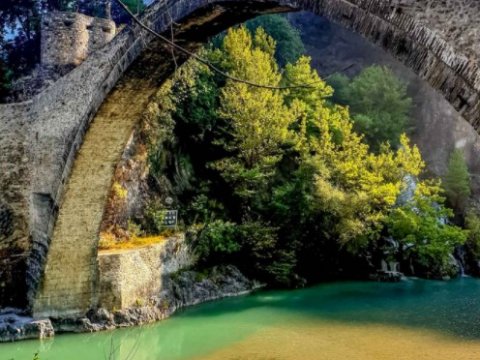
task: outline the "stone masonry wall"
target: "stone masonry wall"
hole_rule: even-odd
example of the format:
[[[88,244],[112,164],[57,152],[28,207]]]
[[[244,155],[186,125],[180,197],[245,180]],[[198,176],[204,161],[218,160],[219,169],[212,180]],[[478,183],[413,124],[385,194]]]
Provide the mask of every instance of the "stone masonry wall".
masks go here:
[[[79,66],[34,98],[29,104],[10,107],[0,107],[1,126],[8,128],[4,133],[0,132],[0,167],[0,199],[3,222],[15,224],[13,233],[7,225],[0,241],[1,262],[0,275],[0,306],[11,304],[33,304],[38,292],[43,304],[48,304],[46,313],[57,306],[56,300],[63,299],[65,308],[73,307],[70,301],[83,294],[77,310],[84,311],[90,304],[89,299],[95,276],[96,238],[103,211],[99,206],[90,212],[73,204],[66,206],[69,197],[79,194],[78,189],[69,195],[65,193],[75,159],[82,151],[85,135],[95,114],[119,80],[124,79],[109,98],[111,103],[118,102],[116,107],[106,107],[100,118],[107,122],[121,119],[129,104],[136,103],[139,108],[158,85],[158,81],[166,76],[165,67],[171,60],[170,56],[157,54],[163,46],[154,43],[150,35],[134,26],[123,31],[104,47],[96,51]],[[412,15],[413,4],[423,4],[428,0],[279,0],[269,3],[259,0],[240,2],[236,15],[241,15],[243,11],[261,6],[273,8],[279,5],[288,5],[316,13],[359,33],[388,51],[412,69],[442,94],[478,131],[480,127],[480,73],[478,66],[480,56],[471,45],[479,42],[463,41],[464,49],[452,43],[456,39],[441,31],[430,18],[417,18]],[[155,2],[142,19],[158,31],[166,30],[172,19],[177,22],[194,11],[218,3],[220,9],[233,2],[229,0],[167,0]],[[80,261],[69,272],[71,278],[60,280],[71,261],[79,243],[61,230],[57,230],[59,246],[56,259],[47,267],[46,274],[55,273],[50,290],[41,293],[41,280],[57,216],[61,211],[72,223],[57,221],[73,232],[81,231],[69,225],[88,227],[88,231],[76,234],[84,251]],[[93,188],[98,188],[100,199],[107,193],[113,170],[86,166],[88,158],[84,158],[84,165],[78,167],[77,179],[85,180],[92,171],[102,170],[101,183],[91,182]],[[151,59],[141,64],[144,68],[143,76],[123,76],[127,69],[138,58]],[[134,125],[137,110],[131,109],[123,131]],[[476,0],[463,0],[462,4],[473,9],[472,19],[477,15]],[[88,188],[80,192],[83,206],[89,206]],[[144,78],[146,73],[153,73],[164,65],[163,75]],[[445,17],[449,17],[453,9],[443,0]],[[83,287],[77,284],[75,274],[84,273]],[[114,157],[115,147],[109,154],[112,162],[120,156],[121,148]],[[93,143],[89,143],[86,153],[95,156]],[[216,17],[211,16],[197,22],[217,22]],[[464,24],[467,34],[475,34],[475,30]],[[119,143],[126,140],[123,135],[117,134]],[[13,268],[17,272],[15,279],[10,275]],[[104,163],[105,167],[113,167],[112,163]],[[104,139],[115,134],[106,133]],[[128,93],[121,94],[124,87]]]
[[[90,17],[79,13],[61,12],[52,12],[45,15],[42,20],[41,27],[41,65],[44,71],[51,71],[62,74],[81,64],[90,54],[104,46],[112,40],[116,33],[116,25],[114,21],[106,19]]]
[[[29,171],[29,165],[32,159],[32,154],[29,150],[30,144],[27,137],[29,122],[25,114],[29,110],[30,104],[26,103],[18,105],[0,105],[0,294],[1,304],[12,306],[26,306],[25,298],[26,284],[25,278],[26,266],[25,260],[29,253],[30,245],[28,234],[29,234],[29,186],[31,179]],[[10,284],[15,284],[14,288]]]
[[[167,238],[164,242],[139,249],[107,251],[101,251],[98,256],[99,272],[99,283],[98,306],[110,311],[142,306],[155,306],[158,297],[162,290],[163,280],[166,276],[192,265],[192,258],[182,237]]]

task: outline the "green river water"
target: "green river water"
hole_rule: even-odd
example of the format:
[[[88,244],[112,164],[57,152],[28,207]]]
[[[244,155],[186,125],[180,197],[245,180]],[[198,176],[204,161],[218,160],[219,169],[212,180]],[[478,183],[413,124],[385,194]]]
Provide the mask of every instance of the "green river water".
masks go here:
[[[27,341],[0,345],[0,359],[31,360],[35,352],[39,352],[40,360],[136,359],[140,360],[189,359],[362,359],[480,359],[480,281],[469,277],[447,282],[411,280],[393,284],[369,282],[328,283],[305,289],[289,291],[265,291],[246,296],[222,300],[193,307],[178,313],[170,319],[148,326],[89,334],[59,335],[54,339],[41,341]],[[108,357],[113,350],[115,357]]]

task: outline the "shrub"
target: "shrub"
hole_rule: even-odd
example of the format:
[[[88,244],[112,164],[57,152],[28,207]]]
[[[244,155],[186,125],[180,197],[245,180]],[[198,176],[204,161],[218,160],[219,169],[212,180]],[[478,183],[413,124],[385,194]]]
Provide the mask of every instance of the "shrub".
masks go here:
[[[196,241],[194,249],[202,261],[207,262],[214,259],[217,261],[226,257],[226,256],[239,251],[241,247],[236,238],[236,224],[226,221],[220,220],[216,220],[206,225]]]
[[[448,220],[453,214],[451,210],[444,207],[437,193],[438,189],[427,188],[424,193],[421,185],[413,200],[402,206],[393,210],[387,220],[387,227],[391,236],[402,244],[404,259],[408,259],[415,263],[426,276],[438,277],[444,275],[448,270],[450,257],[456,246],[464,244],[467,238],[467,232],[456,226],[448,224]]]

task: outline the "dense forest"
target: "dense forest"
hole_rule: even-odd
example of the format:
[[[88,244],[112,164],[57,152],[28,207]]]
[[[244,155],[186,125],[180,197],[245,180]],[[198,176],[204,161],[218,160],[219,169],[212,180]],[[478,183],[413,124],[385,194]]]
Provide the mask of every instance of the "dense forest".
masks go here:
[[[168,178],[170,195],[174,198],[192,245],[198,256],[200,268],[225,263],[234,264],[246,274],[275,286],[300,286],[306,282],[334,278],[364,278],[380,267],[381,262],[398,263],[405,274],[434,278],[456,276],[459,267],[452,254],[465,243],[471,261],[477,258],[480,238],[478,217],[469,207],[469,175],[462,155],[457,151],[453,155],[446,179],[428,178],[419,149],[409,141],[411,99],[407,96],[406,87],[388,68],[377,66],[369,67],[352,79],[336,73],[323,80],[312,67],[296,30],[282,16],[270,16],[257,19],[216,37],[199,54],[232,76],[261,84],[292,88],[280,90],[255,87],[227,79],[193,60],[179,68],[172,79],[163,86],[147,117],[148,158],[151,180],[158,185]],[[119,241],[127,241],[131,235],[154,235],[162,232],[162,215],[166,205],[152,200],[143,216],[129,222],[129,232],[116,232]]]

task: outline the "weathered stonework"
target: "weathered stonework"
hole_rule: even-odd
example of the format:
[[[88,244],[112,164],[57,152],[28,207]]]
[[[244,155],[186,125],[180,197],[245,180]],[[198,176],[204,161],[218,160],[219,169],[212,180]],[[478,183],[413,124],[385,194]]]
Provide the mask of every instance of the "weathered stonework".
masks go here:
[[[41,46],[40,61],[42,69],[46,71],[51,71],[64,74],[69,70],[79,65],[93,52],[103,47],[113,39],[116,34],[116,25],[114,21],[101,18],[96,18],[77,13],[69,12],[65,13],[61,12],[52,12],[47,14],[42,18],[41,29]]]
[[[31,104],[25,103],[18,105],[0,105],[0,300],[0,305],[5,305],[22,307],[27,305],[25,296],[26,286],[25,274],[26,270],[26,260],[31,245],[28,238],[29,228],[29,204],[31,175],[29,168],[32,161],[32,154],[29,150],[28,135],[28,129],[30,124],[26,115],[30,108]]]
[[[126,250],[103,251],[99,252],[98,259],[99,274],[98,307],[104,308],[110,311],[149,305],[154,307],[156,300],[164,287],[164,279],[174,273],[193,264],[193,258],[188,249],[182,236],[170,238],[161,243],[138,249]]]
[[[145,324],[165,319],[181,308],[222,298],[246,294],[262,286],[257,282],[249,280],[235,266],[219,266],[204,270],[201,274],[191,270],[195,258],[186,243],[182,234],[168,239],[161,243],[134,249],[109,251],[101,251],[98,256],[99,282],[95,308],[84,314],[69,317],[62,314],[58,317],[51,313],[50,318],[36,320],[22,312],[8,309],[0,313],[0,343],[28,339],[41,339],[53,336],[57,333],[72,332],[92,332]]]
[[[68,315],[83,313],[93,306],[97,274],[96,256],[99,226],[114,167],[143,107],[160,83],[173,72],[171,52],[135,25],[123,31],[104,47],[94,52],[79,66],[26,104],[0,107],[0,202],[9,209],[8,222],[13,222],[13,231],[0,240],[0,305],[33,306],[36,315],[54,311]],[[208,23],[211,31],[218,31],[236,21],[240,22],[258,12],[277,9],[280,4],[314,12],[359,33],[388,51],[412,69],[443,95],[478,132],[480,125],[480,80],[478,44],[478,2],[471,0],[442,1],[412,0],[283,0],[268,2],[258,0],[235,2],[228,0],[170,0],[155,3],[142,18],[159,32],[168,29],[171,19],[183,24],[178,30],[176,40],[194,50],[208,35],[201,26]],[[461,30],[456,32],[454,19],[463,14]],[[84,55],[73,54],[69,61],[81,59]]]

